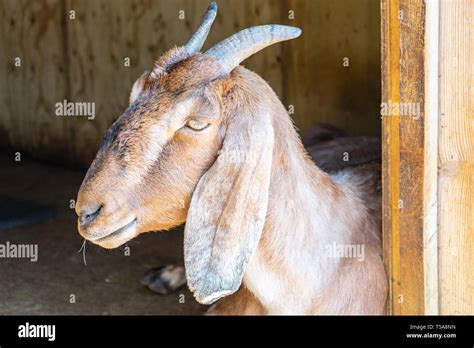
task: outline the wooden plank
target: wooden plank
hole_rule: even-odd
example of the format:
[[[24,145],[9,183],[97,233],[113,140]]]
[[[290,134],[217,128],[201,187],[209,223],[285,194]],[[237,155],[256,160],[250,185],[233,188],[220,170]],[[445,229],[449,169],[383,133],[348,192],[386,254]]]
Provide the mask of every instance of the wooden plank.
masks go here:
[[[204,12],[209,4],[209,0],[191,1],[193,0],[127,1],[86,0],[82,1],[66,0],[67,11],[76,11],[76,20],[67,20],[71,87],[71,98],[75,101],[90,101],[96,103],[97,118],[91,122],[85,119],[73,119],[72,125],[75,148],[75,157],[86,166],[91,161],[97,149],[98,144],[113,120],[124,111],[128,103],[128,93],[133,83],[144,71],[152,67],[153,61],[168,49],[185,43],[198,25]],[[262,24],[279,22],[281,13],[278,0],[268,0],[259,2],[234,0],[219,3],[218,16],[204,49],[245,27]],[[264,77],[280,96],[282,90],[281,45],[276,45],[261,52],[248,60],[244,64]],[[131,67],[125,67],[122,60],[126,57],[131,57]],[[184,11],[184,19],[179,19],[180,11]]]
[[[423,176],[424,116],[423,112],[424,98],[424,3],[416,1],[402,0],[383,0],[382,5],[382,102],[386,105],[411,105],[420,107],[418,114],[405,112],[401,114],[392,109],[389,115],[383,117],[382,127],[383,145],[383,224],[385,264],[389,275],[389,312],[393,314],[424,314],[423,214]]]
[[[133,82],[146,69],[150,68],[154,59],[173,46],[185,43],[198,23],[210,0],[144,0],[140,1],[122,0],[111,1],[101,0],[49,0],[44,2],[17,1],[3,1],[0,8],[5,13],[2,34],[2,44],[5,48],[5,63],[0,66],[8,77],[3,81],[1,102],[7,115],[3,117],[0,126],[7,135],[3,137],[3,148],[12,144],[21,149],[27,149],[34,155],[88,165],[96,152],[98,143],[108,127],[127,105],[128,93]],[[378,82],[379,43],[377,32],[379,17],[376,1],[364,0],[356,3],[318,1],[270,0],[229,0],[219,2],[219,14],[205,48],[245,27],[269,23],[284,23],[303,27],[304,34],[301,38],[269,47],[246,61],[244,65],[255,71],[267,80],[286,105],[294,104],[296,125],[304,131],[316,122],[327,121],[355,133],[377,134],[379,130],[377,115],[380,90]],[[74,102],[95,102],[96,119],[88,121],[85,117],[54,118],[54,104],[65,99]],[[12,74],[10,61],[14,55],[24,56],[29,68]],[[349,59],[350,67],[343,67],[342,60],[346,55]],[[125,67],[122,60],[130,56],[131,66]],[[185,12],[185,20],[178,19],[180,9]],[[294,21],[287,18],[290,10],[296,15]],[[319,31],[330,35],[313,35],[317,26]],[[75,11],[75,19],[69,19],[71,9]],[[33,109],[36,116],[29,115]],[[12,20],[15,28],[9,27]]]
[[[438,212],[438,169],[438,124],[439,112],[438,107],[439,101],[438,84],[439,68],[439,0],[427,0],[426,5],[425,55],[425,77],[424,86],[425,92],[424,151],[424,205],[423,209],[424,251],[425,312],[425,314],[432,315],[439,315],[439,295],[438,290],[439,286],[438,271]]]
[[[399,167],[400,163],[399,148],[399,116],[392,115],[382,119],[382,181],[383,241],[384,261],[388,277],[389,291],[387,305],[388,313],[393,314],[397,305],[397,297],[400,292],[398,280],[400,278],[398,261],[399,257],[398,247],[399,243],[399,211],[398,206],[400,175]],[[399,82],[400,78],[400,70],[399,66],[400,56],[399,44],[400,40],[400,24],[397,13],[399,9],[399,3],[395,0],[381,0],[381,12],[382,26],[381,30],[382,44],[382,102],[400,102]]]
[[[440,314],[474,314],[474,228],[472,227],[474,207],[474,118],[474,2],[467,0],[453,0],[451,1],[442,1],[440,7],[440,110],[439,165],[439,223],[438,240],[439,244]]]
[[[403,207],[400,211],[400,276],[401,287],[400,291],[403,296],[403,302],[399,305],[400,314],[425,314],[424,291],[423,235],[424,179],[423,174],[424,152],[424,41],[425,7],[422,1],[401,1],[400,11],[402,15],[401,24],[401,84],[400,101],[407,104],[414,103],[420,108],[420,114],[416,116],[409,116],[405,115],[400,117],[400,197]]]
[[[327,122],[348,130],[354,134],[380,134],[380,121],[379,117],[380,105],[380,5],[378,1],[368,0],[347,1],[343,0],[314,0],[308,1],[288,0],[283,12],[286,24],[301,27],[303,32],[301,37],[288,43],[289,58],[285,65],[287,78],[285,98],[286,104],[295,105],[294,121],[303,134],[316,122]],[[294,11],[294,20],[288,19],[288,11]],[[342,62],[346,56],[349,60],[349,66],[345,67]]]
[[[63,119],[55,115],[55,104],[63,100],[66,83],[65,75],[63,35],[61,1],[57,0],[51,0],[39,2],[22,0],[8,0],[0,2],[1,24],[1,31],[0,74],[2,78],[0,85],[0,103],[1,107],[0,128],[0,145],[3,149],[7,147],[14,151],[34,153],[37,157],[49,159],[51,156],[61,160],[67,160],[70,148]],[[14,61],[17,57],[21,59],[21,67],[14,67]]]

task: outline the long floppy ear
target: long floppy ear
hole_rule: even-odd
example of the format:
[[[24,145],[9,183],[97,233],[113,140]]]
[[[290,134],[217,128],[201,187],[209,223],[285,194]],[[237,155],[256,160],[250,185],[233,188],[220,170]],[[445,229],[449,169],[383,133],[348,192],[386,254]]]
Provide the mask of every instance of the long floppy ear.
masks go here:
[[[193,194],[186,222],[184,240],[185,266],[188,285],[198,302],[205,304],[213,303],[220,298],[233,293],[240,287],[246,266],[258,243],[264,224],[267,209],[274,138],[273,129],[268,111],[261,110],[234,115],[229,122],[222,148],[215,163],[201,178]]]

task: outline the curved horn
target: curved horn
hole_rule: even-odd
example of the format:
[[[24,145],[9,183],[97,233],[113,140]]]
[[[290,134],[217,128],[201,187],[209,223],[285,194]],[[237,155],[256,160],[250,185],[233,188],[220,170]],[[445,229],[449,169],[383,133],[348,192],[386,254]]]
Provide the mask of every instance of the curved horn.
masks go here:
[[[228,73],[232,70],[244,60],[264,48],[275,43],[295,38],[301,34],[301,29],[295,27],[280,25],[271,25],[273,24],[253,27],[245,29],[229,37],[210,48],[205,54],[214,58],[220,62],[224,74]]]
[[[212,2],[209,6],[205,14],[204,15],[200,25],[189,40],[184,46],[186,51],[191,55],[197,53],[202,47],[208,35],[212,25],[216,17],[217,11],[217,6],[216,2]]]

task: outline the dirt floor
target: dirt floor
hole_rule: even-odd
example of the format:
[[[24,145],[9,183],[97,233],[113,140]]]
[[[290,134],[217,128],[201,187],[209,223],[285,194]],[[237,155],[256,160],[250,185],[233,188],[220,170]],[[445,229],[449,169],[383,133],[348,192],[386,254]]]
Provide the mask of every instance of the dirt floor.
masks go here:
[[[82,253],[77,253],[83,242],[76,229],[76,216],[74,210],[70,208],[70,200],[75,198],[85,172],[81,171],[74,171],[25,159],[20,162],[15,162],[12,156],[0,156],[0,195],[52,206],[56,212],[55,218],[28,226],[15,228],[8,230],[0,230],[0,244],[10,243],[23,244],[38,244],[38,262],[32,262],[28,259],[0,258],[0,314],[22,315],[63,314],[121,314],[125,315],[138,314],[200,314],[207,308],[198,304],[185,286],[174,294],[163,296],[154,293],[140,284],[139,279],[150,268],[171,263],[183,264],[182,229],[170,232],[145,234],[128,243],[130,255],[126,257],[124,247],[113,250],[106,250],[87,242],[86,251],[87,267],[84,263]],[[180,303],[181,295],[184,294],[184,303]],[[75,303],[71,303],[71,298],[75,298]]]

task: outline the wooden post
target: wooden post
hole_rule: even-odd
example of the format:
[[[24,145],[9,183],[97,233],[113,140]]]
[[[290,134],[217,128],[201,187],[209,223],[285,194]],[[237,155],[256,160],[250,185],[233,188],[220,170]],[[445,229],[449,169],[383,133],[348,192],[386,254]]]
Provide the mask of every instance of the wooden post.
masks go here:
[[[382,116],[383,166],[383,229],[384,257],[389,280],[389,290],[388,309],[390,314],[421,314],[425,313],[424,292],[423,234],[424,181],[423,176],[424,150],[424,79],[425,75],[424,64],[425,5],[422,1],[394,0],[383,0],[381,4],[382,18],[382,108],[388,109],[388,114]]]
[[[440,314],[474,314],[474,229],[473,225],[474,209],[474,2],[470,0],[440,1],[440,105],[438,207],[439,281],[439,294]]]
[[[424,176],[423,239],[424,248],[423,258],[424,264],[425,314],[434,315],[439,314],[438,271],[438,224],[438,172],[437,167],[438,161],[439,111],[439,87],[438,83],[439,73],[439,0],[426,0],[425,49],[425,77],[424,81],[425,95],[424,148]]]
[[[474,201],[474,2],[467,0],[430,0],[420,1],[398,0],[382,0],[382,103],[406,107],[392,108],[382,121],[383,144],[383,211],[384,257],[389,279],[389,314],[470,314],[474,313],[474,230],[472,226]],[[419,117],[413,117],[406,105],[421,105]]]

